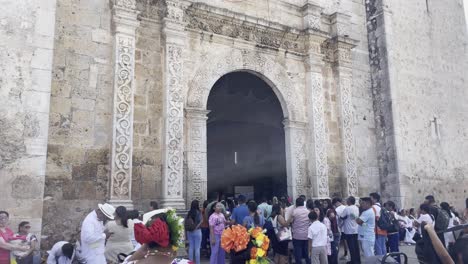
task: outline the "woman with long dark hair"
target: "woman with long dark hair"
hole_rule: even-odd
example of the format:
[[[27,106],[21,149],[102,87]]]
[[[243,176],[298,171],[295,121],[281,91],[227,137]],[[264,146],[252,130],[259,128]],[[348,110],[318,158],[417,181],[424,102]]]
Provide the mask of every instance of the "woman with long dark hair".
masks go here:
[[[281,228],[288,227],[289,225],[284,216],[284,210],[280,204],[274,204],[272,207],[271,219],[274,229],[276,229],[274,233],[270,236],[272,247],[274,254],[274,263],[281,264],[288,264],[288,248],[289,240],[279,241],[276,235],[276,230],[280,230]]]
[[[123,206],[118,206],[115,210],[114,217],[114,221],[111,221],[106,224],[106,233],[110,234],[107,240],[105,252],[105,256],[108,263],[119,263],[117,256],[121,253],[128,254],[132,252],[134,248],[132,243],[130,239],[131,237],[131,231],[128,227],[128,217],[126,208]]]
[[[325,215],[329,219],[330,223],[330,229],[333,235],[333,240],[332,238],[330,242],[331,250],[331,255],[328,256],[328,263],[331,264],[338,264],[338,250],[340,238],[341,233],[338,227],[338,217],[336,212],[329,199],[324,200],[329,202],[327,203],[330,205],[326,211]]]
[[[200,264],[200,249],[202,238],[202,233],[200,227],[202,223],[203,219],[202,220],[202,215],[199,208],[199,200],[193,200],[189,211],[185,220],[185,226],[187,233],[187,238],[189,242],[189,259],[197,264]]]
[[[258,214],[258,207],[256,202],[254,201],[249,201],[248,203],[249,215],[244,218],[243,221],[243,225],[248,229],[252,227],[263,227],[265,223],[265,219],[262,215]]]

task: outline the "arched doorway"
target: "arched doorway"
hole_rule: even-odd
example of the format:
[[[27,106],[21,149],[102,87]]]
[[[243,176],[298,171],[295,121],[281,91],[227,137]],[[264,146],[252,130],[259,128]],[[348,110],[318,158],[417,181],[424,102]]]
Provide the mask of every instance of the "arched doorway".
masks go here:
[[[269,199],[273,196],[287,196],[287,177],[285,143],[284,116],[281,104],[271,87],[265,81],[251,73],[242,71],[229,73],[221,77],[214,85],[209,94],[207,107],[209,111],[207,123],[207,189],[208,195],[215,193],[221,193],[227,196],[233,196],[242,193],[258,200],[264,197]]]

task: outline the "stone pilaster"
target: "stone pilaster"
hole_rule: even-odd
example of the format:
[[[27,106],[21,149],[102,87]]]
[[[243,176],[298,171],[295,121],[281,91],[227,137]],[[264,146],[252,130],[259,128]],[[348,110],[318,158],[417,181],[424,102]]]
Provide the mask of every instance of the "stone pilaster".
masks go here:
[[[346,195],[358,196],[358,181],[356,160],[355,145],[356,144],[353,130],[354,126],[354,117],[352,101],[352,82],[353,78],[352,69],[352,55],[351,51],[356,45],[356,41],[349,37],[351,18],[348,14],[334,13],[331,17],[331,34],[333,37],[327,41],[326,46],[327,53],[326,57],[332,64],[335,81],[337,87],[339,107],[340,114],[342,146],[344,166],[344,172],[346,179]]]
[[[176,1],[166,0],[167,14],[163,21],[163,32],[165,40],[164,80],[164,112],[165,124],[163,137],[165,141],[163,151],[163,176],[162,201],[162,205],[180,209],[185,209],[184,193],[183,170],[183,155],[184,151],[183,146],[184,117],[183,86],[183,53],[185,49],[185,45],[186,35],[184,31],[184,10],[186,6],[184,1]]]
[[[307,164],[306,123],[285,119],[284,121],[286,150],[287,172],[288,177],[287,182],[288,195],[295,198],[302,194],[307,195],[309,188],[307,177]]]
[[[133,204],[131,198],[132,168],[133,130],[134,98],[133,100],[134,88],[134,75],[135,61],[134,57],[135,49],[135,31],[139,24],[135,7],[135,0],[115,0],[113,4],[113,12],[112,23],[115,30],[114,47],[114,92],[113,115],[113,133],[112,150],[110,190],[110,203],[116,205],[123,205],[132,208]]]
[[[323,56],[320,51],[320,47],[325,38],[311,35],[308,42],[308,56],[307,61],[306,84],[307,89],[306,92],[308,100],[309,132],[308,137],[310,142],[308,156],[309,164],[309,176],[311,184],[311,190],[313,198],[329,198],[328,163],[327,145],[328,137],[325,121],[324,102],[323,80],[322,76]]]
[[[202,202],[207,199],[207,115],[210,111],[192,108],[186,108],[185,110],[186,126],[186,142],[185,146],[187,147],[185,154],[187,169],[187,186],[191,186],[186,189],[186,203],[188,208],[192,200],[196,199]]]

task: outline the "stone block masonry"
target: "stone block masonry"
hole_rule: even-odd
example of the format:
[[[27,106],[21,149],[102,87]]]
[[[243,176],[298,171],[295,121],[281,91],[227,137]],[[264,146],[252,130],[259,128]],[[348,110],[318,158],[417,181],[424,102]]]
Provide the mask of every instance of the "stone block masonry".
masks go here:
[[[0,185],[2,189],[0,193],[0,209],[10,212],[10,225],[14,230],[20,221],[27,219],[32,222],[32,231],[40,234],[43,216],[42,210],[48,136],[49,118],[49,109],[55,29],[56,0],[26,0],[24,1],[1,1],[0,6],[0,137]]]
[[[44,238],[42,248],[47,249],[58,240],[76,238],[75,235],[79,233],[80,224],[86,214],[98,204],[104,202],[109,198],[110,150],[112,139],[112,111],[113,91],[112,36],[110,24],[110,7],[107,1],[89,1],[73,2],[66,0],[58,0],[56,7],[56,28],[55,49],[53,63],[48,149],[44,197],[42,230]]]
[[[34,232],[41,232],[43,250],[60,240],[76,239],[84,216],[99,203],[110,201],[146,210],[151,199],[182,208],[193,199],[205,199],[207,184],[207,102],[213,85],[225,74],[242,71],[254,74],[268,83],[282,105],[286,144],[285,148],[289,195],[305,194],[310,197],[355,195],[364,197],[375,190],[405,207],[416,207],[426,194],[434,194],[439,201],[445,200],[459,207],[466,196],[468,165],[464,154],[468,152],[467,55],[465,50],[467,35],[460,0],[428,1],[378,0],[337,1],[333,0],[207,1],[170,0],[162,1],[136,0],[40,0],[0,1],[0,138],[0,209],[11,212],[13,228],[20,220],[31,220]]]
[[[467,76],[468,55],[463,45],[467,43],[467,33],[461,1],[430,1],[427,6],[424,2],[412,1],[367,0],[366,5],[368,24],[369,50],[371,67],[377,142],[381,185],[385,197],[400,202],[402,207],[417,207],[423,200],[425,195],[433,194],[439,202],[446,201],[462,209],[468,192],[467,161],[463,158],[468,150],[466,124],[468,113],[466,88],[468,87]]]

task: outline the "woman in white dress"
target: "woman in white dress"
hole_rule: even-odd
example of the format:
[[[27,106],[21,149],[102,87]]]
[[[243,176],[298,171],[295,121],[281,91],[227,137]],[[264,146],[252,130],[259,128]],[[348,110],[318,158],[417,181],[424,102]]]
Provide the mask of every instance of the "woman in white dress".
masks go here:
[[[114,216],[115,221],[111,221],[106,224],[106,230],[110,235],[107,240],[105,251],[105,256],[108,263],[119,263],[117,257],[120,253],[128,254],[132,252],[134,248],[130,240],[131,235],[131,231],[128,227],[127,211],[125,207],[120,206],[116,208]]]
[[[415,236],[416,231],[413,227],[413,220],[408,215],[408,210],[402,209],[400,210],[399,219],[402,228],[405,230],[403,242],[407,244],[413,244],[417,243],[413,240],[414,234]]]

